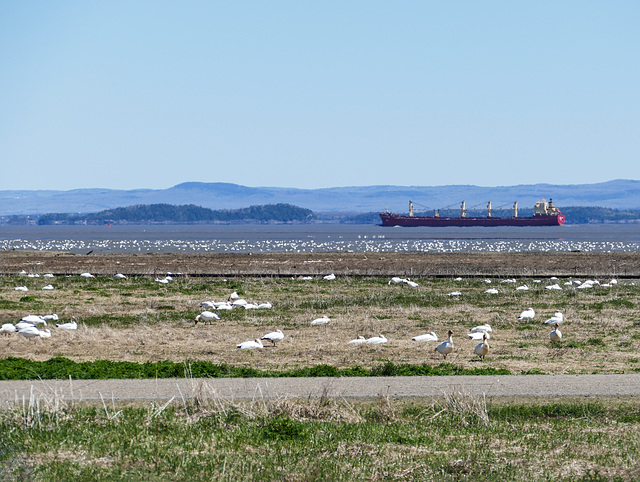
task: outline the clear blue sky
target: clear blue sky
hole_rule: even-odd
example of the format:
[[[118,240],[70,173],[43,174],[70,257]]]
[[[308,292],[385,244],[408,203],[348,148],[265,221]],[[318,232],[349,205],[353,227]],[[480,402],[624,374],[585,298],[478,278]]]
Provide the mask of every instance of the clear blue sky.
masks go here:
[[[75,1],[1,0],[0,11],[0,189],[165,188],[184,181],[229,182],[250,186],[313,188],[338,186],[471,184],[485,186],[537,183],[581,184],[620,178],[640,180],[640,1],[370,1],[178,1],[144,0]]]

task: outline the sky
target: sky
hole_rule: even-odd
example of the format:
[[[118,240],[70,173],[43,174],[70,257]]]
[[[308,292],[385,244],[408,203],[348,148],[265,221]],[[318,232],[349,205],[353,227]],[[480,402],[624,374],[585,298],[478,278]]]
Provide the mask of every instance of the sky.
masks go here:
[[[164,189],[182,182],[227,182],[250,186],[313,188],[378,185],[421,186],[458,185],[501,186],[538,183],[579,184],[640,177],[640,1],[533,1],[314,1],[114,0],[104,1],[1,0],[0,9],[0,190],[105,188],[114,189]]]

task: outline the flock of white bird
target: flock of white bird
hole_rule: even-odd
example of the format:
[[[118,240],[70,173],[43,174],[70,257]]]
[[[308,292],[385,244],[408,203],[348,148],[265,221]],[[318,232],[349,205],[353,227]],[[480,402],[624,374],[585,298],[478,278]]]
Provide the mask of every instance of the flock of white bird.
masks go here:
[[[31,314],[23,317],[16,323],[4,323],[0,328],[0,334],[7,336],[16,333],[26,338],[51,338],[51,332],[47,327],[47,321],[59,321],[58,314],[42,315],[35,315]],[[58,329],[67,330],[77,330],[77,323],[73,318],[70,322],[54,324]],[[43,325],[45,329],[40,329],[37,325]]]
[[[470,340],[480,341],[474,348],[473,352],[483,362],[490,349],[489,340],[493,331],[489,323],[473,327],[467,335]],[[549,325],[554,329],[549,333],[549,337],[552,342],[558,342],[563,338],[559,327],[564,321],[563,312],[557,311],[542,324]],[[584,281],[572,280],[565,282],[565,286],[577,289],[588,289],[596,286],[609,287],[617,285],[618,281],[612,278],[608,283],[602,284],[596,280],[588,280]],[[447,340],[443,341],[436,346],[434,350],[443,355],[444,359],[454,350],[453,331],[449,330],[447,334]],[[360,336],[347,342],[353,345],[376,344],[383,344],[389,341],[383,334],[367,338]],[[412,337],[413,341],[437,342],[439,339],[435,331]],[[520,313],[517,320],[524,321],[532,321],[536,315],[534,308],[528,308]],[[243,349],[262,348],[261,338],[241,343],[237,347]],[[418,287],[418,284],[404,278],[394,277],[389,280],[388,284],[406,284],[413,287]],[[328,325],[331,319],[325,315],[311,321],[310,325]],[[548,289],[557,289],[551,287],[557,284],[558,278],[551,276],[550,281],[555,283],[544,287]],[[517,284],[517,279],[505,279],[500,282],[506,284]],[[499,289],[486,289],[483,293],[492,294],[499,294]],[[516,291],[525,291],[530,288],[524,284],[515,288]],[[448,296],[460,296],[463,292],[455,291]],[[271,333],[264,336],[262,340],[270,338],[275,333]],[[279,339],[283,339],[284,335],[278,330]],[[485,279],[484,283],[491,284],[493,280]],[[534,283],[542,283],[542,280],[533,280]],[[463,281],[460,277],[455,281]]]
[[[0,239],[0,250],[24,250],[81,252],[91,249],[97,252],[141,252],[145,253],[160,252],[211,252],[216,253],[233,252],[237,253],[254,252],[296,252],[300,253],[321,252],[405,252],[410,251],[447,253],[452,252],[566,252],[578,250],[584,252],[635,252],[640,250],[640,242],[556,240],[512,240],[494,241],[472,240],[430,240],[426,239],[412,240],[392,240],[381,237],[341,240],[290,239],[286,240],[265,239],[249,241],[243,240],[228,242],[216,239],[186,240],[169,239],[165,240],[92,240],[88,242],[78,239],[46,240]]]
[[[195,325],[199,322],[211,324],[222,318],[213,310],[254,309],[271,309],[273,305],[269,302],[252,303],[241,297],[234,290],[225,301],[201,301],[200,306],[206,309],[195,317]],[[0,334],[9,335],[16,332],[26,338],[51,338],[51,333],[48,328],[40,329],[38,325],[47,326],[47,321],[58,321],[58,314],[49,315],[27,315],[16,323],[4,323],[0,328]],[[490,349],[488,341],[491,337],[492,329],[489,324],[472,327],[467,336],[472,340],[481,341],[474,347],[474,352],[483,362]],[[284,334],[280,329],[256,339],[245,341],[236,345],[238,348],[246,350],[264,348],[263,340],[270,341],[275,348],[276,342],[284,340]],[[608,283],[601,284],[598,280],[569,280],[563,285],[570,289],[587,289],[597,287],[613,287],[619,282],[612,278]],[[559,327],[564,321],[564,316],[559,310],[543,323],[554,328],[549,335],[551,342],[557,342],[563,338]],[[447,334],[448,339],[438,344],[434,350],[443,355],[444,359],[454,350],[453,331],[449,330]],[[367,338],[360,336],[347,342],[354,345],[369,344],[384,344],[389,341],[383,334]],[[412,337],[413,341],[436,342],[440,340],[434,331]],[[418,288],[419,284],[407,278],[392,277],[387,284],[398,284]],[[518,319],[522,321],[532,321],[536,315],[534,308],[528,308],[520,313]],[[332,321],[327,315],[311,320],[310,326],[327,325]],[[55,324],[58,329],[67,330],[76,330],[78,326],[74,318],[71,322]],[[550,290],[562,290],[558,278],[552,277],[548,280],[554,283],[544,286]],[[173,280],[170,272],[163,278],[156,278],[155,281],[164,284]],[[496,295],[501,292],[495,288],[489,288],[483,293]],[[501,284],[517,284],[516,279],[503,279]],[[525,291],[530,289],[527,285],[516,286],[515,291]],[[333,273],[322,278],[327,281],[335,281],[336,277]],[[463,296],[461,291],[448,292],[448,296]],[[116,279],[126,279],[126,275],[119,273],[112,278]],[[87,272],[79,275],[85,278],[94,278],[92,274]],[[27,286],[18,286],[15,290],[28,292]],[[28,274],[24,271],[20,273],[29,277],[40,277],[36,274]],[[484,284],[492,284],[492,279],[483,279]],[[52,285],[47,285],[41,289],[54,289]],[[46,274],[42,277],[53,278],[53,274]],[[542,280],[536,279],[532,283],[542,283]],[[455,281],[463,281],[459,276]],[[302,279],[312,279],[310,276]]]

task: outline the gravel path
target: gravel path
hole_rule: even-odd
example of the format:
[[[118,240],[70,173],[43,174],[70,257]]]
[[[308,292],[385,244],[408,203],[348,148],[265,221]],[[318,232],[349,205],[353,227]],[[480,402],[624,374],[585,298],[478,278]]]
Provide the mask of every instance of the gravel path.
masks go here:
[[[46,402],[58,400],[68,401],[151,401],[199,397],[233,399],[317,398],[322,396],[352,398],[365,398],[386,395],[393,398],[410,397],[440,397],[444,392],[457,391],[472,395],[485,395],[489,397],[529,397],[640,396],[640,374],[610,375],[545,375],[401,377],[298,378],[195,379],[121,380],[80,380],[0,381],[0,405],[5,406],[13,402],[28,403],[31,396]]]

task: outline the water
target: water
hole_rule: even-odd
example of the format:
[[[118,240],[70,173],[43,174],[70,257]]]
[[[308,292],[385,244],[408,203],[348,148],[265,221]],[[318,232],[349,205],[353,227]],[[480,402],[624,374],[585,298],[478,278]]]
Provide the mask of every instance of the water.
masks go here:
[[[313,224],[309,225],[142,225],[58,226],[0,226],[0,250],[56,250],[85,253],[92,249],[95,253],[176,253],[319,252],[547,252],[551,251],[628,252],[638,251],[640,246],[640,225],[567,225],[560,227],[495,227],[407,228],[366,225]]]

